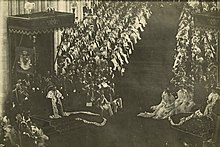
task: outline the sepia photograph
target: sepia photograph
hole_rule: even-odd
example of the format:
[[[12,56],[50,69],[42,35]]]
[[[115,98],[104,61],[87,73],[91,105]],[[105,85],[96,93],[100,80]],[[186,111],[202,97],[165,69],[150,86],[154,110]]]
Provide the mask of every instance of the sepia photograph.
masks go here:
[[[220,1],[216,0],[0,0],[0,147],[220,147]]]

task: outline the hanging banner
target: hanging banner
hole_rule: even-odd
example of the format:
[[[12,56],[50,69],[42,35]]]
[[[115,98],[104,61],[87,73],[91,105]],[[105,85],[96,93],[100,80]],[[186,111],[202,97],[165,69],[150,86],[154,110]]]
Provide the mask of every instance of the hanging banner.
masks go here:
[[[16,56],[17,54],[16,61],[16,71],[20,73],[29,74],[33,74],[34,72],[34,52],[32,48],[18,47],[16,49]]]
[[[197,15],[197,13],[192,16],[194,16],[195,26],[204,28],[213,29],[219,30],[220,28],[220,18],[219,13],[214,13],[215,12],[211,13],[198,13]]]

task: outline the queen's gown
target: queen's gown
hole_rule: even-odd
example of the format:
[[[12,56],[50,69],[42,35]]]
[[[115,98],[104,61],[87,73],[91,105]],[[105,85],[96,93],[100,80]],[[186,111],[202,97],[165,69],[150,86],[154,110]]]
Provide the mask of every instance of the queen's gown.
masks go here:
[[[168,93],[165,90],[162,94],[162,99],[160,103],[161,104],[155,105],[157,106],[153,106],[150,108],[154,111],[150,113],[151,112],[146,112],[138,114],[138,116],[145,117],[151,117],[157,119],[163,119],[167,118],[173,114],[174,110],[174,105],[175,99],[173,95]]]

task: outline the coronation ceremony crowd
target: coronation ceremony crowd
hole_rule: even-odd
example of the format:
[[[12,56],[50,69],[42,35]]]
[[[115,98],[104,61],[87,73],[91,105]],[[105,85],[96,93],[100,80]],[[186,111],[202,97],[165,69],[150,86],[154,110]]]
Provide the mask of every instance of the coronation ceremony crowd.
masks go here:
[[[15,85],[13,90],[6,103],[6,109],[9,111],[16,111],[17,116],[10,114],[2,119],[4,130],[10,130],[4,133],[5,140],[6,142],[15,146],[19,144],[14,139],[16,130],[20,131],[24,134],[34,139],[37,146],[45,146],[45,142],[49,138],[43,134],[42,130],[30,122],[32,122],[28,116],[30,113],[30,103],[32,94],[36,92],[42,92],[51,102],[52,115],[48,116],[52,119],[60,118],[62,116],[68,116],[69,114],[64,111],[65,107],[62,103],[62,99],[69,96],[72,93],[80,93],[84,100],[86,106],[90,107],[94,107],[100,111],[100,116],[104,117],[111,116],[122,108],[122,99],[115,91],[117,81],[124,73],[129,62],[129,58],[134,50],[134,46],[141,38],[141,32],[143,32],[152,13],[147,2],[99,2],[94,4],[91,9],[86,4],[83,9],[84,14],[84,18],[80,23],[76,16],[73,28],[64,29],[62,33],[60,45],[59,45],[56,59],[57,69],[56,73],[49,72],[45,75],[28,75],[23,79],[19,79]],[[17,125],[24,124],[28,130],[23,130],[23,128],[15,128],[11,126],[10,121],[11,119]],[[28,123],[26,123],[26,116],[28,119]]]
[[[126,66],[129,62],[129,58],[134,50],[134,46],[141,38],[140,33],[143,32],[148,20],[151,15],[151,12],[146,2],[101,2],[98,6],[94,5],[93,13],[87,8],[85,8],[85,19],[81,22],[75,22],[75,27],[63,31],[61,45],[60,45],[57,59],[58,71],[58,75],[67,80],[71,81],[72,85],[75,86],[81,85],[78,89],[82,89],[86,94],[88,104],[94,105],[102,110],[101,113],[103,116],[103,111],[107,110],[110,116],[113,115],[113,112],[117,112],[117,108],[122,108],[122,99],[115,92],[115,87],[120,76],[123,76],[126,69]]]
[[[1,137],[5,146],[20,146],[21,140],[17,134],[22,134],[32,139],[36,146],[41,147],[46,147],[45,142],[50,139],[30,118],[31,111],[30,104],[34,93],[39,92],[49,101],[51,111],[48,117],[52,119],[62,118],[64,116],[68,117],[70,114],[65,111],[65,106],[63,103],[63,98],[74,99],[73,94],[82,98],[83,105],[97,111],[101,117],[107,118],[113,115],[123,108],[123,99],[117,92],[117,87],[118,81],[122,78],[126,71],[126,65],[129,64],[129,59],[135,49],[135,45],[141,38],[141,34],[147,25],[152,13],[148,2],[127,2],[114,2],[102,1],[93,4],[90,8],[86,4],[83,8],[84,18],[80,21],[76,18],[72,28],[62,29],[61,41],[58,47],[55,63],[58,69],[54,73],[48,72],[47,75],[28,75],[23,79],[19,79],[14,85],[13,89],[6,102],[6,115],[1,118]],[[172,123],[171,116],[182,113],[194,113],[194,116],[211,118],[213,107],[220,98],[216,85],[216,62],[216,34],[212,31],[208,31],[196,29],[193,25],[192,12],[208,11],[215,11],[216,7],[215,3],[203,3],[200,5],[194,2],[189,2],[184,4],[176,37],[177,43],[174,60],[173,71],[174,76],[169,83],[170,87],[165,88],[161,95],[161,102],[157,105],[151,107],[152,112],[144,112],[137,115],[143,117],[149,117],[155,119],[167,119]],[[211,92],[208,96],[203,110],[195,103],[194,99],[195,83],[204,82]],[[189,33],[193,34],[192,41],[192,47],[189,46],[190,38]]]
[[[174,76],[170,81],[170,87],[165,89],[161,96],[162,100],[161,100],[160,104],[151,107],[153,113],[146,112],[138,114],[138,116],[147,117],[152,117],[158,119],[163,119],[168,118],[174,114],[196,112],[202,115],[204,114],[206,116],[211,117],[213,107],[220,98],[216,88],[217,74],[217,65],[216,61],[217,55],[216,56],[217,46],[217,34],[215,30],[211,30],[196,28],[194,25],[194,20],[192,14],[197,13],[212,12],[217,11],[217,6],[215,2],[206,2],[190,1],[184,5],[182,12],[179,19],[180,19],[178,31],[176,37],[177,42],[175,50],[173,69]],[[211,91],[207,99],[207,102],[201,105],[194,103],[195,85],[202,82],[208,91]],[[200,111],[195,111],[194,109],[198,110]]]

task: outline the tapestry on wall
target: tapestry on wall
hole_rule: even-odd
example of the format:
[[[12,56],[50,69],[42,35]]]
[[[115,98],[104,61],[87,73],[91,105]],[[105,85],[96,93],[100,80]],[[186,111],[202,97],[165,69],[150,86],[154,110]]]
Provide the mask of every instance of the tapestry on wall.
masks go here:
[[[17,54],[16,61],[16,71],[20,73],[29,74],[33,74],[34,72],[34,64],[35,66],[34,61],[35,63],[34,58],[34,52],[32,48],[18,47],[16,49],[16,56]]]

